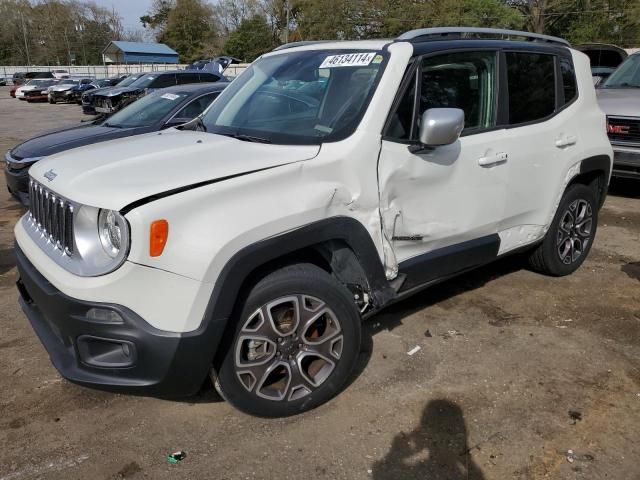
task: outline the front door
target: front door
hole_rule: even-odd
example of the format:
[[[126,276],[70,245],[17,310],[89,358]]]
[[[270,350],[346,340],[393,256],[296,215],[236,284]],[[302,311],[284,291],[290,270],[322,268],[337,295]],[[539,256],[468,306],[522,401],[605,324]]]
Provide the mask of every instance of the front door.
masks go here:
[[[495,257],[498,227],[505,210],[508,152],[504,151],[503,131],[496,131],[497,97],[497,52],[488,50],[433,55],[421,59],[412,78],[405,81],[405,90],[389,120],[384,134],[378,168],[381,212],[386,248],[386,268],[390,278],[397,266],[419,265],[421,259],[440,258],[439,266],[424,278],[450,274],[469,267],[487,255]],[[416,152],[414,148],[421,116],[428,108],[461,108],[465,113],[465,126],[461,138],[453,144]]]

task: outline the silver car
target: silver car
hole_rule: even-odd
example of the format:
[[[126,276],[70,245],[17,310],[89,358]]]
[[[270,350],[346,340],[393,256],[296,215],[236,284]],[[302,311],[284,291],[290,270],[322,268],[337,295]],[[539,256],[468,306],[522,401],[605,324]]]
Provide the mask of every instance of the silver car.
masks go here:
[[[597,94],[600,107],[607,114],[607,132],[614,151],[614,157],[613,176],[640,179],[640,52],[628,57],[618,68],[597,90]]]

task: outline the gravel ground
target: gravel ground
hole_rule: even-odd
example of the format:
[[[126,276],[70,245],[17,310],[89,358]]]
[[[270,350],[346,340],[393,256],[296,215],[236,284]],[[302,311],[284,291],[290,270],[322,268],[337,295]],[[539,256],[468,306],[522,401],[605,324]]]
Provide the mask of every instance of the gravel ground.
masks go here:
[[[179,478],[246,479],[301,478],[354,479],[640,479],[640,426],[640,182],[616,183],[601,214],[599,230],[592,254],[578,273],[566,278],[548,278],[523,269],[519,258],[509,258],[426,291],[374,317],[366,326],[359,367],[351,385],[340,396],[315,411],[284,420],[262,420],[243,415],[219,399],[208,384],[197,397],[176,401],[102,393],[70,384],[60,378],[17,304],[12,229],[24,209],[8,196],[2,176],[0,188],[0,371],[0,480],[46,479]],[[8,97],[8,88],[0,86],[0,153],[33,134],[83,117],[77,105],[28,104]],[[188,457],[176,465],[169,465],[164,456],[176,450],[185,450]],[[406,353],[418,346],[422,348],[412,356]]]

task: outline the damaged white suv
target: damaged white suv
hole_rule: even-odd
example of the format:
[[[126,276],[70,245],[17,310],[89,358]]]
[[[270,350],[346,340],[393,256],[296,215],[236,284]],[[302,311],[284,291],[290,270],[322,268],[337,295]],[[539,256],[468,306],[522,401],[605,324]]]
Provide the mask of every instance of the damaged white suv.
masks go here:
[[[345,385],[360,349],[361,321],[390,304],[437,282],[516,251],[530,250],[532,267],[550,275],[566,275],[577,269],[590,251],[610,176],[612,151],[592,83],[588,58],[560,39],[517,32],[470,29],[430,29],[409,32],[394,40],[287,45],[258,59],[227,88],[199,120],[186,127],[75,149],[51,157],[31,167],[30,209],[15,228],[21,304],[60,373],[75,383],[101,388],[159,395],[194,394],[210,373],[220,393],[239,410],[262,416],[283,416],[302,412],[326,402]]]

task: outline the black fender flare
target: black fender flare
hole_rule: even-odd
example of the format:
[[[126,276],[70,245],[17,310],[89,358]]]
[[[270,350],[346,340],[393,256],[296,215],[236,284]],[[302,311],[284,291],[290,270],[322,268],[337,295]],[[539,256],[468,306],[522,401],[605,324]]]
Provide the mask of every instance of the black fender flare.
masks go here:
[[[582,160],[580,164],[580,170],[579,175],[582,175],[596,173],[604,175],[604,181],[599,185],[597,185],[600,201],[600,208],[603,206],[606,199],[607,191],[612,169],[612,159],[607,155],[596,155]]]
[[[350,217],[338,216],[325,219],[252,244],[235,253],[225,265],[217,278],[201,324],[197,330],[183,334],[182,337],[196,337],[200,348],[196,348],[192,353],[200,358],[189,363],[190,367],[199,371],[192,373],[203,378],[217,354],[230,318],[244,284],[251,274],[262,265],[297,251],[335,240],[342,241],[352,249],[365,273],[373,301],[379,309],[395,297],[395,293],[386,278],[385,271],[372,238],[362,223]]]

